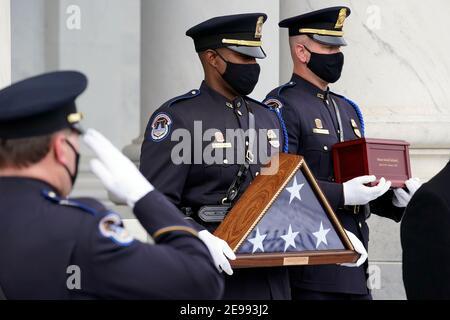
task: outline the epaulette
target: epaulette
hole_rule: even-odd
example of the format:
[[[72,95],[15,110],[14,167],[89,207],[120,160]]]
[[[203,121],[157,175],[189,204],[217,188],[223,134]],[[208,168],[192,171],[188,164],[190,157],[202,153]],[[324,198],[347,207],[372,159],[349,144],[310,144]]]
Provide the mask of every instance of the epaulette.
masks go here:
[[[361,124],[361,131],[363,138],[365,135],[365,124],[363,114],[360,108],[356,103],[349,99],[344,96],[331,92],[334,95],[343,99],[351,105],[355,111],[358,117]]]
[[[59,205],[79,209],[99,219],[98,226],[99,231],[102,236],[109,239],[118,245],[124,247],[131,245],[134,241],[134,239],[124,227],[120,215],[114,212],[108,211],[99,203],[92,199],[85,199],[85,201],[81,201],[59,197],[55,192],[47,190],[42,190],[41,193],[44,198],[53,203]],[[86,202],[92,202],[92,205],[88,205]]]
[[[265,98],[264,103],[265,104],[273,108],[277,108],[279,109],[283,108],[284,104],[283,98],[281,95],[283,91],[289,88],[292,88],[296,86],[296,82],[292,81],[289,82],[281,86],[277,89],[275,97],[270,95]]]
[[[280,96],[283,91],[289,88],[292,88],[296,86],[296,82],[292,81],[289,82],[283,85],[278,88],[277,95]]]
[[[58,205],[70,207],[77,208],[92,215],[92,216],[96,216],[98,213],[104,211],[104,208],[93,208],[93,207],[79,201],[66,198],[59,197],[55,192],[47,190],[42,190],[41,193],[44,198]]]
[[[185,94],[174,98],[168,101],[166,104],[167,107],[170,107],[179,102],[191,99],[200,95],[202,91],[198,90],[191,90],[191,91]]]

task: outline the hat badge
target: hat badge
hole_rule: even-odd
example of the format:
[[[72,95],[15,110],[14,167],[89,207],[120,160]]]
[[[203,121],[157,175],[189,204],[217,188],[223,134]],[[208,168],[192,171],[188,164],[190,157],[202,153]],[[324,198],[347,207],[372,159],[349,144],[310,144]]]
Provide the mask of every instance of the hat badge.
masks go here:
[[[339,29],[343,28],[345,20],[346,20],[347,16],[347,10],[346,8],[342,8],[339,13],[337,21],[335,27],[335,29]]]
[[[262,16],[260,16],[257,21],[255,34],[255,38],[257,39],[261,39],[262,35],[263,26],[264,22],[264,17]]]
[[[69,124],[74,124],[80,122],[84,117],[83,113],[79,112],[80,113],[74,113],[70,114],[67,116],[67,120]]]

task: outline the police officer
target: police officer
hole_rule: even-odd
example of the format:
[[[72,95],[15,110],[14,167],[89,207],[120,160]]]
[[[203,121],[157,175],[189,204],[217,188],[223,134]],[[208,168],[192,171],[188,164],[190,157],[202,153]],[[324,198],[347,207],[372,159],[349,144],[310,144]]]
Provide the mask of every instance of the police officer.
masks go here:
[[[17,299],[216,299],[222,296],[223,280],[213,265],[207,249],[199,239],[196,232],[183,218],[182,214],[140,174],[137,168],[97,131],[89,130],[82,138],[98,157],[91,162],[92,169],[111,193],[128,203],[145,229],[152,235],[156,243],[152,245],[136,241],[124,228],[120,216],[93,199],[72,199],[68,198],[77,177],[79,157],[79,144],[82,132],[79,123],[82,115],[76,111],[75,100],[87,87],[87,79],[83,74],[76,72],[55,72],[24,80],[0,91],[0,285],[3,298]]]
[[[401,224],[401,240],[403,252],[403,279],[408,299],[416,300],[420,299],[431,300],[450,300],[450,294],[450,207],[450,192],[448,185],[450,178],[450,161],[441,172],[420,188],[409,203]]]
[[[209,231],[214,231],[229,210],[260,170],[262,165],[284,145],[277,112],[247,96],[253,91],[259,79],[260,67],[255,61],[266,57],[261,45],[262,27],[268,16],[262,13],[251,13],[212,18],[188,30],[186,34],[193,39],[205,73],[205,79],[198,90],[192,90],[163,104],[151,117],[145,135],[141,158],[141,172],[178,207],[199,224],[200,236],[205,239],[219,269],[230,275],[233,273],[227,258],[234,259],[234,254],[224,241],[213,236]],[[224,299],[288,299],[290,295],[287,271],[280,268],[236,270],[232,277],[226,277]],[[187,133],[188,148],[180,151],[180,137]],[[207,160],[203,154],[212,154],[214,161]],[[257,150],[268,150],[263,157]],[[235,137],[230,133],[238,133]]]
[[[350,14],[350,9],[346,7],[333,7],[312,12],[281,21],[278,26],[289,29],[289,39],[294,68],[293,76],[290,82],[270,92],[264,103],[281,110],[286,123],[289,139],[289,152],[304,156],[336,212],[345,229],[357,235],[367,248],[369,231],[366,222],[370,212],[399,221],[407,204],[415,189],[411,188],[407,191],[401,189],[390,191],[391,183],[382,177],[376,187],[368,187],[364,185],[376,181],[376,177],[372,176],[359,177],[342,184],[335,183],[331,151],[334,144],[363,137],[365,128],[362,114],[357,105],[346,98],[330,91],[329,84],[337,82],[340,78],[344,63],[344,56],[340,49],[345,44],[343,28],[346,19]],[[372,299],[366,284],[367,263],[357,268],[347,268],[340,266],[310,266],[290,269],[290,275],[293,299]],[[417,185],[419,181],[411,180],[407,185]]]

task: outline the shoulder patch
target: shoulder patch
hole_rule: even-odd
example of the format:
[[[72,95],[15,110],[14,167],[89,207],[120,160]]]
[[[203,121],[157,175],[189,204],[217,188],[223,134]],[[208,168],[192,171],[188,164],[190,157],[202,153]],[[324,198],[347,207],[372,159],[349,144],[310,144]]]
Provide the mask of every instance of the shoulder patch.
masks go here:
[[[170,116],[166,113],[158,113],[154,118],[154,119],[151,124],[151,139],[156,142],[159,142],[163,140],[168,137],[171,131],[172,126],[173,122]]]
[[[274,109],[281,109],[283,107],[283,103],[278,99],[274,98],[266,98],[268,99],[264,100],[264,104]]]
[[[289,88],[292,88],[296,86],[296,82],[292,81],[289,82],[284,85],[280,87],[279,88],[277,92],[277,95],[281,95],[283,91]]]
[[[202,91],[198,90],[191,90],[191,91],[185,94],[172,99],[167,102],[165,106],[170,107],[179,102],[186,100],[191,99],[200,95]]]
[[[76,208],[88,213],[93,216],[95,216],[100,212],[104,210],[105,210],[105,208],[99,204],[98,208],[94,208],[94,206],[89,205],[80,201],[66,198],[59,197],[55,192],[47,190],[42,190],[41,193],[43,197],[51,202],[52,202],[59,205],[69,207]]]
[[[118,214],[111,212],[104,216],[100,221],[98,225],[99,230],[101,235],[106,238],[110,239],[117,244],[121,246],[127,246],[131,244],[134,240],[134,239],[124,227],[121,219]]]

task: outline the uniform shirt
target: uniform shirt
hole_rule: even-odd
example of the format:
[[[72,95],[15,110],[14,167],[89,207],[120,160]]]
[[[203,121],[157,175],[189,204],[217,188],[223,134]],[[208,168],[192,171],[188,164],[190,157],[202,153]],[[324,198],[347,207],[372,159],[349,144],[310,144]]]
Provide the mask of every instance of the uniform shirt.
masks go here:
[[[255,129],[272,130],[277,136],[274,140],[281,144],[280,133],[280,127],[276,114],[263,105],[246,97],[238,97],[234,101],[230,101],[203,83],[199,90],[193,90],[188,95],[176,98],[166,103],[154,113],[150,120],[145,134],[145,138],[142,148],[140,170],[156,188],[169,197],[176,206],[193,208],[195,213],[203,205],[220,205],[234,179],[242,163],[237,157],[238,154],[245,154],[243,144],[240,139],[227,139],[226,130],[242,129],[246,131],[249,127],[248,111],[246,105],[252,110],[255,116]],[[184,153],[188,163],[182,164],[174,164],[172,157],[176,146],[179,142],[171,140],[171,134],[176,133],[178,129],[183,129],[190,134],[187,146],[193,151],[188,154]],[[206,163],[202,158],[203,153],[212,142],[219,142],[213,137],[217,133],[224,137],[224,144],[229,143],[229,148],[218,148],[213,150],[217,156],[217,163]],[[261,163],[269,158],[258,157],[258,162],[250,166],[250,171],[241,188],[241,194],[261,169]],[[261,146],[271,154],[280,149],[271,147],[267,134],[254,142],[259,151]],[[157,136],[154,127],[166,119],[169,124],[162,138]],[[212,136],[203,141],[202,134],[209,130]],[[236,157],[227,156],[228,151]],[[256,159],[258,152],[253,152]]]
[[[236,155],[246,153],[244,143],[238,143],[244,138],[228,139],[226,130],[242,129],[245,131],[249,129],[249,107],[255,116],[255,130],[262,129],[261,135],[257,134],[254,151],[255,163],[250,165],[250,170],[240,190],[237,200],[261,169],[261,165],[269,160],[271,155],[279,151],[283,141],[279,120],[276,113],[263,104],[246,97],[239,97],[231,101],[209,87],[204,81],[199,90],[194,90],[183,96],[171,100],[162,105],[151,117],[145,134],[141,156],[140,169],[144,176],[159,190],[167,196],[178,208],[192,208],[194,213],[193,218],[205,228],[213,232],[218,224],[204,223],[196,214],[199,208],[206,205],[221,205],[243,161],[242,157],[236,157]],[[286,299],[290,297],[288,280],[286,270],[272,268],[265,270],[235,270],[234,276],[226,278],[225,299]],[[172,134],[176,136],[180,129],[190,134],[188,146],[192,152],[184,151],[188,163],[174,164],[172,155],[178,144],[171,139]],[[206,163],[202,158],[203,153],[212,142],[229,144],[226,148],[215,148],[214,154],[219,155],[217,163]],[[209,129],[211,135],[202,142],[202,134]],[[260,150],[266,151],[261,153],[267,156],[257,156]],[[225,155],[231,150],[235,157]]]
[[[0,178],[0,282],[7,299],[217,299],[222,296],[223,280],[213,265],[206,247],[201,242],[176,208],[159,192],[153,191],[136,203],[134,212],[144,228],[155,237],[156,245],[145,244],[133,239],[124,229],[120,217],[92,199],[67,200],[59,198],[51,186],[39,180],[20,178]],[[73,266],[80,271],[80,288],[75,288],[69,284],[76,284]]]
[[[274,90],[268,94],[265,103],[281,108],[282,114],[286,124],[289,140],[289,153],[302,155],[316,178],[345,229],[357,235],[367,248],[369,237],[369,231],[366,222],[367,217],[363,206],[359,214],[355,214],[345,209],[344,204],[343,185],[335,182],[332,154],[333,145],[340,142],[341,131],[343,131],[344,141],[362,138],[364,131],[362,115],[359,109],[345,98],[329,91],[324,91],[294,73],[289,83]],[[330,292],[339,292],[353,294],[367,294],[365,268],[348,268],[332,266],[317,266],[296,268],[291,273],[291,284],[305,289]],[[393,207],[392,202],[393,191],[390,192],[370,204],[370,212],[400,221],[404,209]],[[332,99],[336,104],[341,118],[342,128],[340,128],[336,111]]]

